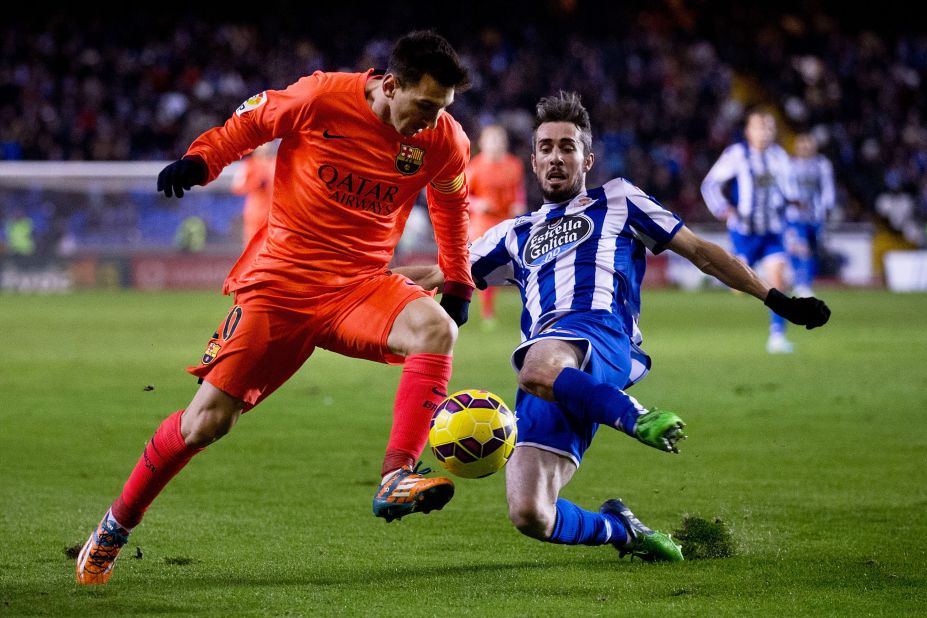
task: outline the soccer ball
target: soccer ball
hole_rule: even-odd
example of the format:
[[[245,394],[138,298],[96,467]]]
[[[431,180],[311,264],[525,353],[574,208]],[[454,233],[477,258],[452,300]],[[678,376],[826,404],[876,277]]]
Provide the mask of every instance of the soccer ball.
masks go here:
[[[429,436],[432,452],[444,468],[455,475],[465,478],[480,478],[491,475],[503,467],[514,450],[517,431],[515,415],[498,396],[485,390],[467,389],[448,396],[437,408],[433,416]]]

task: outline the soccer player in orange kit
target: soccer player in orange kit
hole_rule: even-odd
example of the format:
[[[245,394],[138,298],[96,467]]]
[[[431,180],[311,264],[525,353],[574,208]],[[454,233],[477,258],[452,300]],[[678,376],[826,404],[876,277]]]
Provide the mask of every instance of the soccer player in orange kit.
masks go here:
[[[479,140],[479,152],[470,162],[467,173],[470,195],[470,241],[476,240],[491,228],[505,220],[522,214],[525,209],[524,165],[520,159],[508,151],[508,140],[504,127],[497,125],[487,125],[482,131]],[[490,287],[479,292],[482,325],[485,330],[491,330],[495,324],[494,298],[496,288]]]
[[[241,165],[233,179],[232,192],[245,197],[242,215],[243,219],[242,234],[243,241],[246,246],[252,237],[264,226],[269,212],[273,194],[273,186],[275,167],[275,150],[272,142],[257,147],[251,155],[241,161]]]
[[[157,188],[169,197],[214,180],[225,166],[261,144],[280,137],[272,206],[267,223],[252,239],[225,281],[224,292],[235,294],[235,305],[219,325],[198,366],[187,369],[203,381],[188,406],[165,419],[150,439],[122,491],[79,553],[76,577],[81,584],[106,584],[118,553],[158,493],[198,452],[227,433],[240,417],[279,387],[320,347],[352,357],[404,365],[394,404],[393,423],[373,505],[374,514],[389,521],[411,513],[441,509],[453,496],[453,483],[447,478],[426,478],[414,465],[425,445],[433,408],[445,397],[458,325],[465,323],[473,287],[467,253],[468,204],[465,170],[469,157],[469,141],[458,123],[445,110],[469,78],[451,44],[435,33],[418,31],[397,40],[386,73],[314,73],[279,91],[266,91],[247,99],[224,125],[203,133],[181,158],[160,173]],[[424,289],[386,269],[420,189],[425,187],[445,281],[440,307]]]

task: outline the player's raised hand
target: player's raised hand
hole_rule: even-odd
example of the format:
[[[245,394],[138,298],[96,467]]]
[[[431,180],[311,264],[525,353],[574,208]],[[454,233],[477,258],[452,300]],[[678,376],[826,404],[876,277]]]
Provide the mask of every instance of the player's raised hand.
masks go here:
[[[190,190],[194,184],[202,184],[208,178],[208,170],[204,161],[197,157],[187,157],[176,161],[167,166],[160,172],[157,182],[157,190],[164,193],[167,198],[175,194],[177,198],[182,198],[185,190]]]
[[[831,314],[829,307],[822,300],[812,297],[804,298],[788,297],[773,287],[767,295],[764,304],[777,314],[795,324],[803,325],[809,330],[826,324]]]
[[[461,283],[448,281],[444,285],[440,305],[454,321],[459,327],[468,321],[468,313],[470,301],[474,289],[468,285]]]

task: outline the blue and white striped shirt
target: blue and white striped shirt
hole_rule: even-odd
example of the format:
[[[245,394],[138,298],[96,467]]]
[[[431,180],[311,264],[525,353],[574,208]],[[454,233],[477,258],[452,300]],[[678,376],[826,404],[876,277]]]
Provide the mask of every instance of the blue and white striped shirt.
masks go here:
[[[727,219],[728,229],[745,235],[782,234],[784,227],[784,213],[786,201],[796,199],[796,193],[791,174],[789,156],[779,145],[773,144],[763,151],[749,148],[746,143],[740,142],[726,148],[706,176],[701,186],[702,195],[711,212],[718,218],[725,218],[730,208],[736,208],[736,215]],[[727,183],[733,180],[733,205],[724,192]]]
[[[791,171],[798,198],[804,205],[804,209],[789,209],[789,220],[807,223],[820,224],[826,222],[827,212],[835,206],[835,189],[832,163],[822,155],[816,155],[809,158],[791,158]]]
[[[474,242],[470,249],[471,270],[475,279],[491,285],[517,285],[520,289],[524,308],[521,317],[522,340],[535,336],[557,319],[571,312],[603,310],[619,315],[633,343],[640,344],[641,336],[637,323],[640,312],[640,288],[645,268],[645,248],[656,254],[661,252],[683,224],[677,216],[665,209],[654,199],[624,179],[617,178],[598,188],[589,190],[562,204],[546,204],[538,211],[500,223]]]

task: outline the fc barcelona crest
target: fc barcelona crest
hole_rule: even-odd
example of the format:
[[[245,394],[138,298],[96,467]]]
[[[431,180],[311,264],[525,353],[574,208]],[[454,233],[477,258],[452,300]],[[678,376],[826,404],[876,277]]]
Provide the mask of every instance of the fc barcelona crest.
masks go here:
[[[401,144],[399,151],[396,157],[396,168],[402,175],[411,175],[417,172],[421,168],[425,151],[423,149],[406,144]]]
[[[217,340],[213,339],[208,344],[205,352],[202,359],[202,363],[207,365],[211,363],[215,359],[222,347]]]

